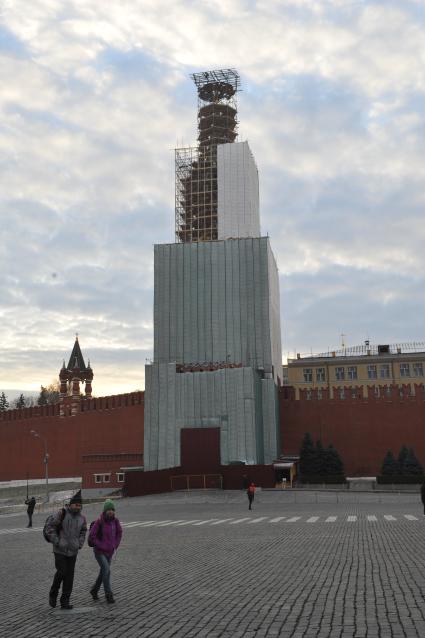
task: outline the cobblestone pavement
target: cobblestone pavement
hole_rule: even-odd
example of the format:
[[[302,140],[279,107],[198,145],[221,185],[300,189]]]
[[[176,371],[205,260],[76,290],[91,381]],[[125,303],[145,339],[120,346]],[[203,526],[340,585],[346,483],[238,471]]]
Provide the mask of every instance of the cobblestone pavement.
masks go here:
[[[304,495],[302,502],[293,502],[288,494],[277,500],[264,492],[256,494],[253,511],[249,511],[243,494],[213,495],[187,498],[179,494],[123,500],[117,503],[117,512],[124,525],[123,542],[112,565],[112,584],[116,599],[115,605],[92,601],[89,591],[98,569],[90,549],[85,545],[77,561],[72,611],[53,610],[48,607],[48,592],[54,571],[51,548],[42,537],[41,531],[44,515],[35,518],[33,530],[25,529],[26,517],[0,517],[0,554],[1,560],[0,635],[6,637],[54,638],[68,636],[138,638],[200,637],[257,638],[277,636],[303,638],[425,636],[425,554],[424,550],[425,520],[418,498],[414,495],[371,499],[366,494],[358,501]],[[100,506],[83,508],[89,522],[96,516]]]

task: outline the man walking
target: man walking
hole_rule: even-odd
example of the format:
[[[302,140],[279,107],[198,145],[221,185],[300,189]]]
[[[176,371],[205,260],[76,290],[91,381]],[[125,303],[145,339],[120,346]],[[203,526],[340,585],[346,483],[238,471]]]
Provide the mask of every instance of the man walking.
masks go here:
[[[69,505],[64,510],[60,510],[51,520],[46,529],[46,534],[53,545],[56,571],[49,594],[49,605],[56,608],[57,598],[62,583],[62,592],[60,600],[61,609],[69,610],[74,607],[69,603],[73,587],[75,565],[78,551],[83,547],[87,530],[86,518],[81,514],[82,504],[81,489],[71,499]]]
[[[248,487],[247,493],[249,502],[249,510],[253,509],[252,508],[252,503],[254,499],[255,491],[255,486],[254,482],[251,482]]]
[[[27,527],[30,528],[32,527],[32,518],[36,503],[36,499],[33,495],[30,499],[25,500],[25,504],[27,504],[28,523]]]

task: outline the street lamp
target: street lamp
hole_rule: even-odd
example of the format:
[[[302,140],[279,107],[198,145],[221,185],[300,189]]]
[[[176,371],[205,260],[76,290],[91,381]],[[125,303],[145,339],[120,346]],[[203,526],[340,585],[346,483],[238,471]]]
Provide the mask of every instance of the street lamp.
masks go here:
[[[48,463],[49,455],[47,449],[47,444],[46,439],[42,436],[36,431],[34,430],[30,430],[30,434],[37,438],[39,438],[43,441],[44,445],[44,456],[43,461],[45,465],[45,469],[46,489],[46,502],[50,501],[49,500],[48,477]]]

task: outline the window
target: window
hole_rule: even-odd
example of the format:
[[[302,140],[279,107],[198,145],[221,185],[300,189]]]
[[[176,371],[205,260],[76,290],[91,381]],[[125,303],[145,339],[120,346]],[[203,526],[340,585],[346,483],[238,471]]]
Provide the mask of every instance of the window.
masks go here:
[[[344,367],[336,367],[335,371],[335,375],[337,380],[344,380],[345,376],[344,369]]]
[[[110,474],[108,473],[109,474],[104,474],[103,477],[103,482],[105,483],[109,483],[110,481]]]
[[[345,389],[343,388],[339,388],[339,398],[342,400],[346,399],[345,398]]]
[[[390,376],[390,365],[388,364],[382,364],[380,367],[380,377],[383,378],[389,378]]]
[[[357,367],[355,366],[349,366],[348,369],[348,378],[351,380],[356,380],[357,378]]]
[[[325,368],[317,368],[316,371],[316,381],[319,382],[324,382],[326,381]]]
[[[96,474],[94,475],[95,479],[95,483],[97,483],[97,484],[102,482],[103,475],[101,474]]]
[[[422,377],[423,375],[423,364],[421,363],[414,363],[413,366],[414,376],[417,377]]]
[[[375,398],[380,398],[380,388],[379,386],[375,386],[374,388],[374,392]]]
[[[304,378],[304,382],[308,383],[312,383],[312,368],[304,368],[303,370]]]
[[[117,478],[117,482],[124,482],[124,472],[117,472],[116,474]]]
[[[323,396],[322,390],[320,387],[317,391],[317,398],[318,400],[322,400]]]
[[[377,377],[377,366],[372,364],[369,364],[367,370],[369,379],[376,379]]]
[[[357,397],[357,388],[353,388],[352,386],[351,391],[351,397],[352,399],[356,399]]]
[[[401,363],[400,366],[400,376],[403,377],[409,377],[410,375],[410,365],[407,363]]]

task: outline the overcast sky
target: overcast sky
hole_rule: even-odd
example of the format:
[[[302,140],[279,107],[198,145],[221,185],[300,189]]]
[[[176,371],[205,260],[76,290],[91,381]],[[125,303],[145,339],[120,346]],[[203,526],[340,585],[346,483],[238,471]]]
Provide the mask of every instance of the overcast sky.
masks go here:
[[[77,331],[84,356],[92,361],[95,395],[144,389],[144,360],[152,356],[153,244],[174,241],[174,146],[196,142],[196,90],[189,76],[194,71],[234,67],[240,72],[243,91],[239,95],[240,140],[248,140],[259,167],[262,232],[270,235],[280,271],[283,354],[317,352],[337,347],[344,332],[346,345],[356,345],[368,337],[374,344],[424,340],[425,290],[424,212],[425,198],[425,5],[423,0],[260,0],[0,0],[0,268],[0,388],[36,389],[56,378],[63,358],[68,360]]]

